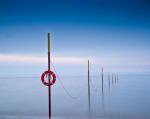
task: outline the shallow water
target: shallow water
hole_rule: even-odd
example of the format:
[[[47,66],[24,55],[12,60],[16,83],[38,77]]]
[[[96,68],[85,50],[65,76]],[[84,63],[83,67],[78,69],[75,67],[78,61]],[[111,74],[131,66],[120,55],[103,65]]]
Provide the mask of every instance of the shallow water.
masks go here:
[[[107,76],[104,76],[104,91],[102,96],[101,81],[101,76],[91,76],[91,113],[90,115],[91,119],[134,119],[149,119],[150,117],[150,75],[119,75],[119,80],[114,80],[110,79],[110,88],[109,85],[109,81]],[[0,80],[0,119],[46,119],[48,114],[48,88],[41,83],[40,77],[1,77]],[[88,107],[87,84],[87,76],[67,76],[65,77],[59,77],[68,91],[73,97],[69,97],[64,90],[59,80],[52,86],[52,114],[55,119],[84,119],[88,118]]]

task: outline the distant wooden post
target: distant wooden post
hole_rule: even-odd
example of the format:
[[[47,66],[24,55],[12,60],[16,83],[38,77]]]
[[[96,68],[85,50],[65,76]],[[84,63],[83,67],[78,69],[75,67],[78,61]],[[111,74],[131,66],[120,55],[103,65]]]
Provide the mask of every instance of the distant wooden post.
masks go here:
[[[90,74],[89,63],[89,59],[88,61],[88,112],[90,115],[91,110],[90,97]]]
[[[108,71],[108,80],[109,90],[110,92],[110,73]]]
[[[113,84],[113,72],[112,74],[112,86]]]
[[[103,78],[104,80],[103,71],[103,66],[102,69],[102,96],[103,94]]]
[[[103,68],[102,66],[101,72],[102,74],[101,75],[102,87],[102,105],[104,111],[105,109],[104,96],[104,73]]]
[[[117,73],[115,76],[116,84],[117,82]]]

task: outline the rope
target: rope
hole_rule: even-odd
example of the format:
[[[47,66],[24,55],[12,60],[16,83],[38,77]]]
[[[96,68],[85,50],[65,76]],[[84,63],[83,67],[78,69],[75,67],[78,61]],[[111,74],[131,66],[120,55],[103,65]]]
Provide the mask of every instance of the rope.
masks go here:
[[[51,62],[52,66],[54,70],[59,81],[62,87],[68,96],[73,99],[77,99],[81,96],[80,95],[76,96],[72,96],[69,92],[65,87],[58,74],[55,67],[52,62],[51,60]]]

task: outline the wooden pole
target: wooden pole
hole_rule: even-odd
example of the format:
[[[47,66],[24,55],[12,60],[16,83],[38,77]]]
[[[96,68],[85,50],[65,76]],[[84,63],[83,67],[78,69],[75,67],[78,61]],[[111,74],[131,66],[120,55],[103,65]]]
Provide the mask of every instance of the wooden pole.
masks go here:
[[[110,93],[110,73],[108,73],[108,79],[109,91]]]
[[[113,84],[113,72],[112,74],[112,86]]]
[[[48,86],[48,97],[49,111],[49,119],[51,119],[51,86]],[[50,70],[50,33],[48,33],[48,70]],[[50,74],[48,78],[49,84],[51,79],[51,78]]]
[[[104,80],[103,75],[103,66],[102,69],[102,96],[103,94],[103,78]]]
[[[115,84],[116,82],[116,74],[114,75],[115,79]]]
[[[88,61],[88,112],[90,115],[91,110],[90,97],[90,74],[89,63],[89,59]]]
[[[103,112],[105,110],[104,97],[104,79],[103,66],[101,70],[101,75],[102,87],[102,104]]]

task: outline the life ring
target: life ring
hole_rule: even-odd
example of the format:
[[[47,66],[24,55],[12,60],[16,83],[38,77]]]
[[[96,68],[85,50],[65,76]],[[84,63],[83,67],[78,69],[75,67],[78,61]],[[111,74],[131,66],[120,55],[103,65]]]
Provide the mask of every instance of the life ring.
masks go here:
[[[56,80],[56,76],[55,73],[49,70],[46,71],[42,74],[41,79],[42,83],[47,86],[50,86],[54,84]],[[50,82],[46,82],[45,79],[46,74],[47,75],[48,76],[52,76],[50,80]]]

